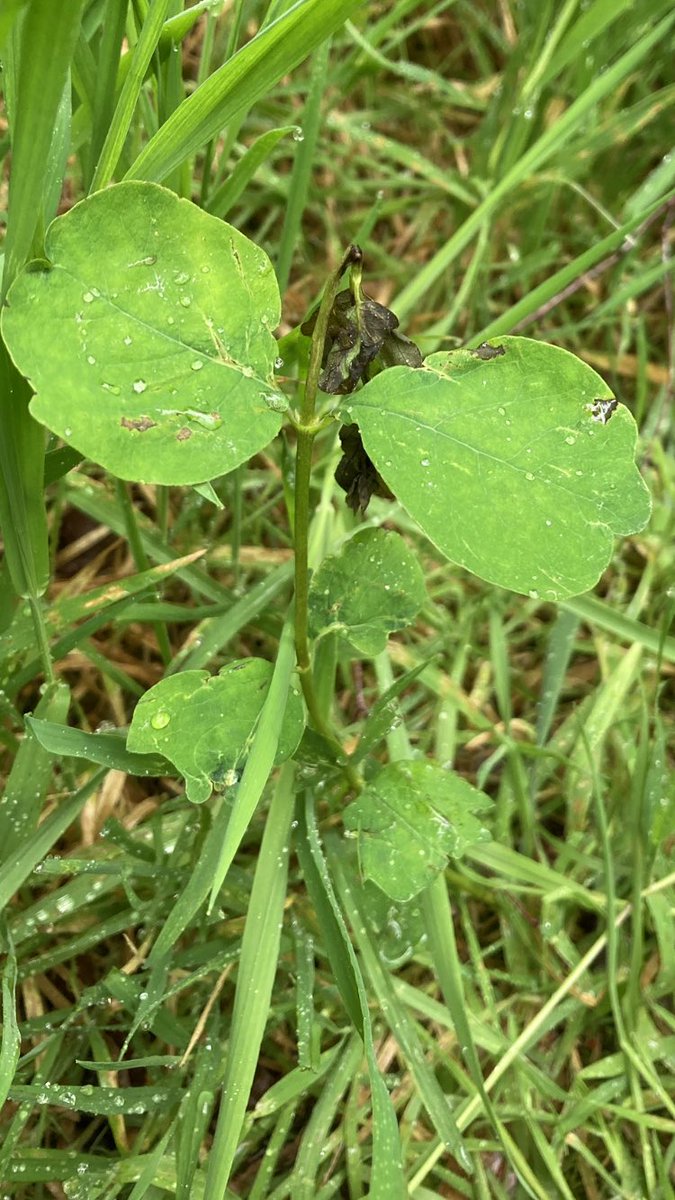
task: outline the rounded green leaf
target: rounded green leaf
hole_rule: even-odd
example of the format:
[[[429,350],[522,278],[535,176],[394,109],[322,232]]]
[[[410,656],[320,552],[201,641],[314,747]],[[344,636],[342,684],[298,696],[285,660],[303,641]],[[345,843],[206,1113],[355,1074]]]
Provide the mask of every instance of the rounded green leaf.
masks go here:
[[[523,338],[497,338],[475,351],[463,350],[431,355],[420,369],[396,367],[380,373],[342,407],[343,420],[358,422],[365,449],[389,487],[435,545],[446,557],[494,584],[543,599],[556,600],[591,589],[610,560],[614,537],[641,530],[650,516],[650,497],[634,462],[637,432],[634,420],[624,406],[606,403],[613,395],[598,374],[566,350]]]
[[[408,901],[429,885],[451,858],[459,858],[469,846],[489,838],[489,833],[481,824],[478,815],[491,805],[491,801],[461,777],[428,760],[406,760],[386,765],[358,798],[347,807],[344,813],[344,827],[358,837],[361,869],[365,879],[371,880],[393,900]]]
[[[173,764],[184,777],[188,799],[200,804],[210,797],[213,788],[221,789],[236,785],[240,777],[273,673],[273,664],[261,659],[247,658],[227,664],[215,677],[202,670],[191,670],[166,677],[148,691],[136,705],[127,739],[127,750],[136,753],[160,753]],[[293,687],[289,694],[275,762],[279,763],[291,756],[299,743],[304,727],[304,711],[299,693]]]
[[[3,332],[14,361],[36,391],[30,407],[34,416],[71,445],[122,478],[169,484],[198,483],[230,471],[269,443],[279,430],[283,397],[274,389],[273,374],[276,344],[272,334],[281,314],[278,287],[267,255],[238,231],[156,184],[127,182],[95,194],[52,223],[46,236],[47,263],[34,264],[14,281],[3,316]]]
[[[365,529],[352,536],[337,555],[327,557],[313,575],[309,593],[310,615],[310,632],[315,638],[330,632],[340,633],[358,652],[373,657],[384,649],[389,634],[412,623],[426,600],[424,576],[418,560],[398,534],[377,529]]]

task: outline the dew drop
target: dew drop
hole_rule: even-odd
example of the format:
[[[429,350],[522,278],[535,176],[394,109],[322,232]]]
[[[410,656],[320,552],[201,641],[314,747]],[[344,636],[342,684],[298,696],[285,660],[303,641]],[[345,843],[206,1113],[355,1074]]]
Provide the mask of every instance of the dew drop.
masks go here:
[[[96,361],[95,357],[92,355],[88,355],[87,357],[87,361],[89,365],[93,365],[97,362]]]
[[[64,438],[68,438],[72,436],[72,428],[67,426],[64,430]]]
[[[187,308],[191,306],[192,301],[190,296],[185,294],[180,297],[180,303],[182,307]]]
[[[531,472],[527,472],[525,475],[525,479],[529,481],[533,481],[535,478],[534,474]]]
[[[202,360],[195,359],[191,363],[191,369],[194,371],[198,371],[202,369],[204,364]]]
[[[174,275],[174,282],[179,285],[187,283],[190,279],[190,275],[185,272],[179,272]]]
[[[141,379],[139,379],[133,382],[133,391],[138,394],[143,393],[147,387],[147,382]]]
[[[276,370],[280,370],[284,365],[284,361],[282,357],[277,357],[274,361],[274,366]]]
[[[170,714],[165,710],[160,710],[152,716],[150,722],[153,729],[160,730],[166,727],[170,721]]]
[[[498,409],[498,412],[500,416],[504,416],[506,415],[506,411],[504,407],[502,406],[501,405]]]
[[[86,291],[82,296],[82,298],[85,303],[89,303],[93,302],[94,298],[94,294],[90,291]]]
[[[132,344],[132,338],[128,335],[123,338],[124,345],[128,346]]]
[[[566,444],[570,445],[574,445],[576,441],[575,437],[571,435],[568,435],[565,439]]]
[[[116,385],[105,382],[101,384],[102,389],[114,395],[120,395],[120,388]]]
[[[419,464],[423,467],[428,467],[430,464],[430,460],[427,458],[423,458]]]
[[[545,523],[547,527],[551,527],[552,526],[552,522],[550,519],[546,519]]]
[[[293,132],[292,136],[294,141],[299,143],[304,141],[304,133],[300,127],[296,127]]]
[[[203,265],[201,268],[201,273],[204,274],[208,274],[210,271],[210,267],[207,265]]]

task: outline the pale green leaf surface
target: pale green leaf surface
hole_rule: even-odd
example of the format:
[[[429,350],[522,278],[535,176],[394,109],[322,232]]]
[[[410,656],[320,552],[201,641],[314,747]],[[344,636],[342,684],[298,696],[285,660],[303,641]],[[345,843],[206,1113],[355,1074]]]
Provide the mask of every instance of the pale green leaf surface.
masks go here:
[[[371,880],[394,900],[408,901],[430,884],[451,858],[460,857],[468,847],[490,838],[479,817],[490,805],[488,798],[459,776],[442,768],[432,761],[405,761],[388,764],[344,813],[345,828],[358,836],[361,868],[365,878]]]
[[[237,782],[247,756],[273,673],[273,665],[262,659],[248,658],[228,663],[215,677],[202,670],[187,671],[164,678],[143,696],[135,709],[126,746],[133,753],[159,753],[171,761],[185,778],[188,799],[199,804],[210,797],[213,787],[228,787]],[[279,764],[292,754],[301,739],[304,722],[302,703],[298,691],[290,690],[275,761]]]
[[[650,516],[650,497],[634,462],[637,432],[632,415],[621,405],[603,425],[591,408],[596,400],[612,398],[608,386],[591,368],[565,350],[524,338],[495,338],[490,345],[504,352],[489,357],[467,350],[433,354],[420,369],[392,368],[375,377],[342,408],[343,419],[358,422],[366,450],[389,487],[435,545],[445,556],[491,583],[541,599],[556,600],[591,589],[610,560],[615,537],[641,530]]]
[[[343,546],[339,554],[327,557],[313,575],[309,594],[310,616],[310,631],[313,637],[320,637],[332,632],[340,633],[360,653],[373,657],[384,649],[389,634],[412,623],[426,600],[424,577],[419,561],[398,534],[378,529],[367,529],[358,532]]]
[[[280,314],[278,287],[267,255],[241,234],[157,185],[131,182],[95,194],[52,223],[45,242],[50,268],[25,272],[16,280],[2,324],[12,357],[38,393],[30,404],[33,415],[75,448],[122,478],[171,484],[199,483],[232,470],[270,442],[280,427],[280,416],[268,406],[279,401],[272,379],[277,346],[272,334]]]

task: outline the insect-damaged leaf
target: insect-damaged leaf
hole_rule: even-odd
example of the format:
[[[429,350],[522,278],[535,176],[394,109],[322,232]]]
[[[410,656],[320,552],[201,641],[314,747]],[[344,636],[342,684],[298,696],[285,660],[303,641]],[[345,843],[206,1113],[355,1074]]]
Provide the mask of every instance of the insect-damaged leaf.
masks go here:
[[[413,342],[397,331],[399,320],[392,311],[366,296],[358,289],[357,294],[350,288],[339,292],[331,309],[324,348],[323,371],[318,384],[322,390],[330,394],[350,393],[361,380],[368,377],[372,363],[377,370],[396,365],[421,366],[422,359],[419,349]],[[309,337],[313,332],[316,320],[315,313],[300,329]]]
[[[244,766],[273,672],[272,664],[265,660],[249,658],[228,663],[215,677],[202,670],[191,670],[167,677],[146,692],[135,708],[127,740],[127,749],[134,753],[159,753],[172,762],[185,779],[188,798],[196,804],[209,799],[213,788],[224,789],[237,783]],[[304,725],[303,705],[298,692],[290,689],[276,759],[279,764],[294,752],[301,738]]]
[[[197,483],[227,473],[269,443],[279,430],[284,400],[272,381],[277,346],[272,334],[281,314],[278,287],[267,255],[236,230],[154,183],[127,182],[93,195],[53,222],[45,238],[46,263],[35,264],[14,282],[3,317],[3,330],[13,359],[37,392],[30,406],[34,416],[71,445],[122,478],[168,484]]]
[[[325,558],[312,577],[309,595],[310,613],[310,633],[316,638],[330,632],[338,632],[360,653],[373,657],[384,649],[389,634],[412,623],[426,600],[426,591],[422,569],[416,557],[397,533],[366,529],[356,533],[345,544],[339,554]]]
[[[358,423],[365,450],[380,475],[425,533],[448,558],[494,584],[545,599],[560,599],[592,588],[611,557],[614,537],[638,531],[647,523],[651,500],[634,462],[637,432],[634,420],[625,407],[610,408],[611,393],[597,373],[566,350],[527,339],[507,337],[486,344],[477,350],[432,354],[421,369],[399,367],[380,373],[341,406],[342,419]]]
[[[372,881],[393,900],[408,901],[424,889],[447,864],[449,858],[459,858],[470,845],[489,839],[489,832],[481,825],[480,814],[490,807],[491,801],[461,777],[434,762],[406,760],[387,764],[344,813],[344,826],[358,837],[360,863],[364,877]]]

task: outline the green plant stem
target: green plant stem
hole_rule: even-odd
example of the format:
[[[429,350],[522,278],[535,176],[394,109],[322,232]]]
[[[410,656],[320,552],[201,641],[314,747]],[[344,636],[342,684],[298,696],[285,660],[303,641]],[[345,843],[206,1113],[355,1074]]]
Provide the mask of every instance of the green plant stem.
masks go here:
[[[116,484],[117,497],[123,516],[127,538],[138,571],[144,571],[148,569],[150,564],[145,551],[132,502],[126,485],[123,480],[117,479]],[[172,653],[166,626],[163,622],[153,622],[160,652],[165,665],[171,661]]]
[[[40,599],[32,596],[29,601],[36,638],[45,677],[45,683],[50,684],[55,683],[55,678],[47,633]]]
[[[295,548],[295,641],[298,673],[308,711],[313,725],[343,755],[342,747],[323,715],[315,692],[309,644],[308,625],[310,490],[313,442],[322,424],[315,421],[316,402],[324,348],[330,314],[344,272],[349,265],[360,260],[361,252],[352,245],[329,278],[321,302],[313,334],[305,385],[298,416],[295,422],[297,431],[294,538]],[[353,787],[361,789],[360,775],[348,765],[345,770]]]

